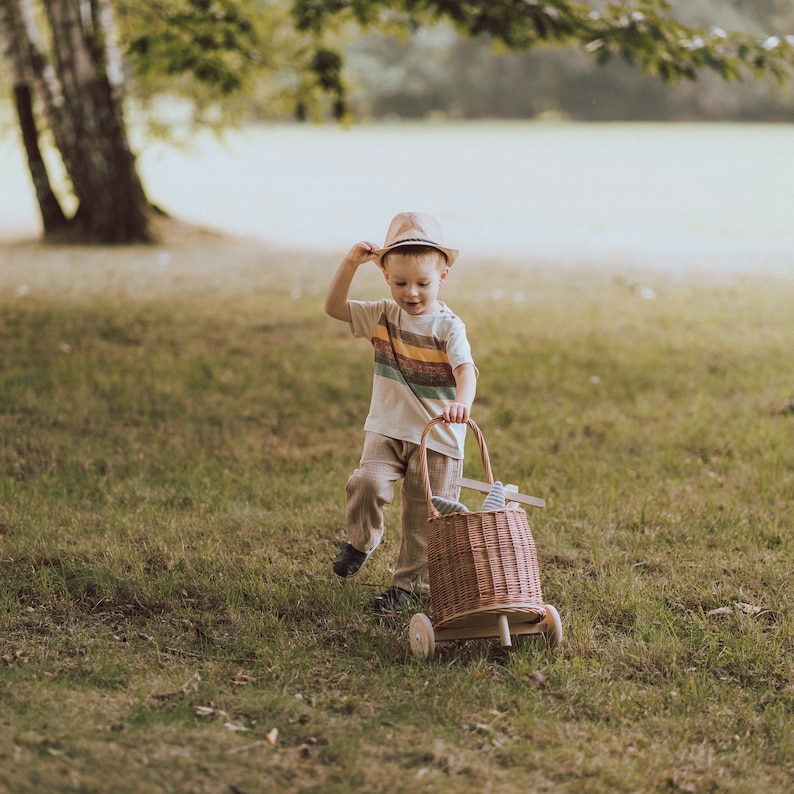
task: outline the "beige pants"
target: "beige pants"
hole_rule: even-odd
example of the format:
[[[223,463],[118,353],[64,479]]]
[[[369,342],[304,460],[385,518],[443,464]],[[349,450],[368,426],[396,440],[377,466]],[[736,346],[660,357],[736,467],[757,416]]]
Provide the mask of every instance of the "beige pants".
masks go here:
[[[426,572],[427,560],[426,534],[428,513],[427,500],[422,478],[419,445],[367,432],[359,467],[351,476],[346,485],[347,507],[347,529],[349,542],[358,550],[369,551],[379,544],[384,532],[383,507],[392,502],[395,483],[401,478],[401,540],[397,562],[391,584],[406,590],[416,589],[422,592],[429,591]],[[427,456],[432,494],[449,499],[458,500],[460,490],[454,483],[462,472],[463,462],[428,449]]]

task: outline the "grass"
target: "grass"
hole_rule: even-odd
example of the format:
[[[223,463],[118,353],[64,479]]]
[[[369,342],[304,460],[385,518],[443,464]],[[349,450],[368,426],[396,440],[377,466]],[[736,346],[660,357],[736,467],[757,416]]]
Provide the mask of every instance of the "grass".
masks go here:
[[[794,280],[756,276],[678,279],[658,274],[592,273],[475,262],[453,273],[443,296],[466,320],[481,373],[475,418],[485,434],[496,476],[548,501],[530,515],[546,598],[562,613],[566,641],[557,651],[530,637],[508,650],[484,640],[441,643],[433,663],[411,656],[405,619],[369,615],[370,598],[388,583],[397,543],[395,505],[386,541],[359,578],[342,587],[329,568],[343,531],[344,482],[358,460],[371,378],[370,350],[321,313],[321,296],[336,259],[187,236],[159,249],[67,249],[18,244],[0,249],[0,683],[0,792],[442,792],[784,792],[794,784],[794,746],[791,577],[794,482],[791,341],[794,337]],[[383,293],[372,273],[358,283],[364,297]],[[471,448],[466,473],[479,477],[477,449]]]

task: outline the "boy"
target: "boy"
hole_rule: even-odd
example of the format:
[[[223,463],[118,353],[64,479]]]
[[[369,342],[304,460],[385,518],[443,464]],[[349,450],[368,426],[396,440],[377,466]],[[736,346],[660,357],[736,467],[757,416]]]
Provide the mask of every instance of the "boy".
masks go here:
[[[421,473],[420,444],[422,433],[429,419],[442,414],[446,422],[435,427],[427,440],[428,466],[433,494],[456,501],[460,493],[455,480],[461,475],[466,425],[475,395],[477,374],[463,323],[436,296],[459,252],[445,246],[438,221],[424,213],[400,213],[391,222],[383,249],[369,242],[358,242],[344,258],[328,288],[324,309],[330,316],[349,324],[354,337],[370,339],[375,351],[375,369],[370,410],[365,425],[366,436],[360,464],[346,484],[348,542],[343,542],[332,566],[339,577],[354,577],[380,542],[384,531],[383,508],[392,501],[394,485],[401,477],[401,543],[391,586],[374,599],[373,610],[385,614],[412,606],[430,588],[425,579],[427,504]],[[348,300],[351,283],[359,266],[373,260],[381,269],[391,292],[391,299],[366,302]]]

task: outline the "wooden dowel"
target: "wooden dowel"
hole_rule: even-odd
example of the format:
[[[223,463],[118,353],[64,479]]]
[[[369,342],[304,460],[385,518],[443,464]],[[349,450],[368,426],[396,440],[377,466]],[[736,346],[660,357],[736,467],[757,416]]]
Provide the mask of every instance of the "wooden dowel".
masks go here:
[[[504,647],[511,647],[512,643],[511,639],[508,619],[506,614],[499,614],[498,619],[499,634],[501,645]]]
[[[537,508],[546,508],[545,500],[517,492],[510,492],[505,495],[509,501],[518,502],[522,504]],[[457,486],[477,491],[486,494],[490,492],[493,486],[492,484],[478,481],[463,477],[459,477],[456,482]]]

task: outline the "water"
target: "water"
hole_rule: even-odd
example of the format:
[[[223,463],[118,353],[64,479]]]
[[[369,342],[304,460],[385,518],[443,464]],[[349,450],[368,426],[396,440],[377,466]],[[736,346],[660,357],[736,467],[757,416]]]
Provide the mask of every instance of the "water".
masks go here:
[[[510,258],[519,263],[550,262],[565,265],[635,265],[661,269],[778,270],[794,273],[794,127],[783,125],[642,125],[638,124],[552,125],[523,122],[474,122],[453,124],[401,123],[352,127],[273,125],[229,133],[224,143],[203,135],[190,151],[177,151],[160,144],[148,147],[138,160],[150,199],[181,218],[232,233],[260,238],[278,246],[294,246],[344,254],[360,238],[382,243],[390,218],[398,211],[420,209],[440,218],[449,242],[466,256]],[[21,156],[8,140],[0,143],[3,179],[0,191],[0,238],[38,234],[37,210]]]

